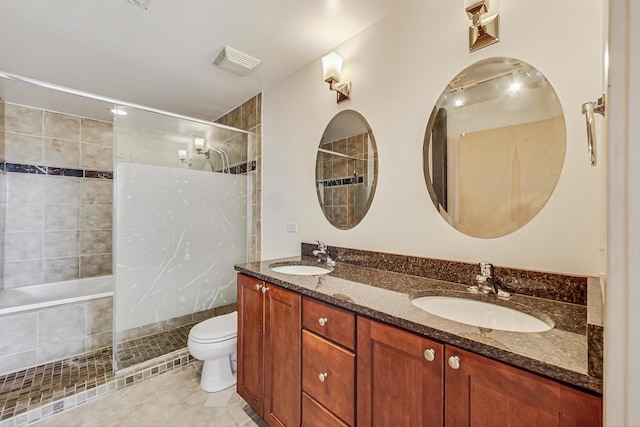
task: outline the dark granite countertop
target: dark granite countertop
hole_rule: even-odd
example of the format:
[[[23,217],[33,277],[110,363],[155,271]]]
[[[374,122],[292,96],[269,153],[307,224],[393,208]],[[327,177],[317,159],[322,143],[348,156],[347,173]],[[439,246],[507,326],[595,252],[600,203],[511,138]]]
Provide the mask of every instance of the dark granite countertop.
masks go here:
[[[290,275],[275,272],[269,267],[277,263],[282,265],[303,263],[318,266],[315,257],[294,257],[236,265],[236,271],[256,278],[386,323],[518,367],[600,394],[602,390],[602,379],[588,375],[587,306],[515,294],[507,303],[490,296],[469,294],[466,285],[353,265],[339,262],[329,274],[317,276]],[[533,333],[510,332],[476,327],[441,318],[419,309],[410,302],[410,296],[435,295],[463,295],[467,297],[484,300],[518,309],[554,323],[555,327],[545,332]]]

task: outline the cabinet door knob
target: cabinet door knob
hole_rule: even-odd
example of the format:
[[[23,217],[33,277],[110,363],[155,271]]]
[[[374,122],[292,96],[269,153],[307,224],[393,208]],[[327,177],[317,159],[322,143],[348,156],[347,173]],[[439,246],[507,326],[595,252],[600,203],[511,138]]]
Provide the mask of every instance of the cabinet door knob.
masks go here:
[[[434,361],[435,357],[435,350],[430,348],[431,349],[428,349],[424,350],[423,354],[425,359],[430,362]]]
[[[321,317],[321,319],[320,317],[318,321],[320,325],[321,326],[325,326],[327,324],[328,320],[326,317]]]
[[[460,358],[457,356],[451,356],[450,358],[449,356],[448,362],[449,366],[454,369],[459,369],[460,367]]]
[[[255,287],[256,290],[260,290],[262,286],[260,284],[256,284]]]
[[[269,289],[268,287],[264,286],[263,285],[262,289],[261,289],[263,294],[267,292]]]
[[[328,375],[325,371],[324,373],[320,373],[319,376],[319,380],[322,382],[324,382]]]

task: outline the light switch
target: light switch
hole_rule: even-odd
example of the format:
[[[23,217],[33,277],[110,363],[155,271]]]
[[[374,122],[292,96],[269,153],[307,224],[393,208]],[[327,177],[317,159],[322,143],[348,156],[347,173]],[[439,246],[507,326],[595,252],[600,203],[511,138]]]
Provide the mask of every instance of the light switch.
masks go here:
[[[297,233],[298,231],[298,223],[294,222],[288,222],[287,225],[287,232],[293,233]]]

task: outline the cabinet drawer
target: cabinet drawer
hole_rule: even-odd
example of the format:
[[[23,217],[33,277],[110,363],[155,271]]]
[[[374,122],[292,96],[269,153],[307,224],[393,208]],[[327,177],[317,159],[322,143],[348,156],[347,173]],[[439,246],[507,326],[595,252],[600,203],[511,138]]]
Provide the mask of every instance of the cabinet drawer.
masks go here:
[[[303,300],[303,327],[316,333],[322,336],[330,339],[350,349],[355,349],[355,315],[345,310],[305,297]]]
[[[302,335],[303,364],[302,373],[302,387],[305,392],[348,424],[353,425],[355,416],[355,355],[349,351],[304,329]]]
[[[303,392],[302,397],[302,427],[348,427],[348,425],[346,424],[325,408],[313,399]]]

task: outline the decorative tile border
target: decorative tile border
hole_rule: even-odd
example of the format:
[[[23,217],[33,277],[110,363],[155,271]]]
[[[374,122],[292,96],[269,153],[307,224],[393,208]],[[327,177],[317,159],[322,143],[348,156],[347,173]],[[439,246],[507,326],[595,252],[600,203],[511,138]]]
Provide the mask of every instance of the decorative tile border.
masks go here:
[[[64,168],[47,166],[2,162],[0,162],[0,169],[6,172],[32,174],[59,176],[66,176],[84,178],[102,179],[113,180],[113,171],[101,171],[84,169]]]
[[[352,177],[317,181],[317,185],[321,184],[325,187],[329,187],[340,186],[346,185],[359,184],[364,182],[364,176],[357,176],[356,177]]]
[[[256,160],[252,160],[245,163],[243,163],[233,166],[229,166],[229,174],[244,174],[250,172],[255,171],[257,166]],[[215,172],[224,173],[222,169],[213,171]]]
[[[463,284],[470,284],[479,272],[477,264],[394,254],[330,246],[329,250],[339,261],[359,266]],[[587,277],[548,273],[495,266],[495,275],[507,289],[521,294],[587,306]],[[313,256],[312,252],[318,245],[302,242],[301,247],[302,256]]]

